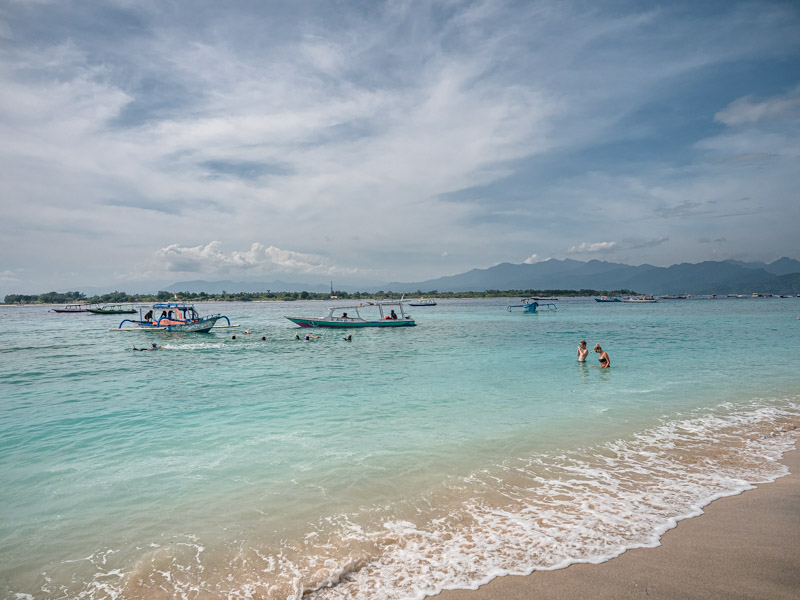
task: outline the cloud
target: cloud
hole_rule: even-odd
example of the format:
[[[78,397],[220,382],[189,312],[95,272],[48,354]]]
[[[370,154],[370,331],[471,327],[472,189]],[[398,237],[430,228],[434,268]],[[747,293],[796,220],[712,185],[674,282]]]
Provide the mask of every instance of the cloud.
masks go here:
[[[714,115],[714,120],[729,126],[737,126],[783,120],[800,118],[800,86],[788,94],[767,99],[761,102],[754,102],[751,95],[737,99],[725,108]]]
[[[281,272],[324,275],[348,273],[355,273],[358,269],[343,269],[330,264],[323,257],[289,250],[283,250],[272,245],[268,246],[257,242],[252,244],[248,251],[234,251],[228,254],[221,251],[222,243],[218,241],[213,241],[204,246],[184,247],[174,243],[156,252],[156,263],[164,270],[174,272],[220,273],[232,270],[255,274]]]
[[[551,259],[550,257],[545,258],[540,256],[536,254],[533,254],[527,258],[522,262],[525,264],[535,264],[535,263],[547,261]]]
[[[584,242],[570,248],[567,252],[570,254],[595,253],[600,253],[612,251],[618,246],[617,242],[596,242],[592,243],[588,242]]]
[[[13,283],[17,283],[20,281],[15,272],[11,270],[8,269],[0,271],[0,283],[7,284]]]
[[[356,2],[284,5],[199,3],[190,12],[165,9],[160,2],[11,2],[0,14],[0,147],[0,257],[46,287],[71,286],[76,273],[89,283],[115,282],[110,275],[161,248],[158,258],[172,272],[293,270],[322,276],[337,268],[391,281],[441,276],[440,249],[448,248],[447,271],[519,260],[517,252],[535,238],[540,256],[564,256],[565,239],[620,240],[633,231],[645,241],[664,238],[666,224],[671,242],[633,248],[627,241],[573,245],[570,253],[622,252],[657,264],[706,258],[709,247],[697,245],[698,231],[781,256],[796,249],[799,88],[775,95],[776,81],[795,86],[800,12],[792,3],[731,2],[715,11],[662,4],[624,2],[615,11],[593,10],[576,1],[446,3],[372,2],[368,11]],[[204,243],[217,239],[236,252]],[[270,241],[253,250],[253,239]]]

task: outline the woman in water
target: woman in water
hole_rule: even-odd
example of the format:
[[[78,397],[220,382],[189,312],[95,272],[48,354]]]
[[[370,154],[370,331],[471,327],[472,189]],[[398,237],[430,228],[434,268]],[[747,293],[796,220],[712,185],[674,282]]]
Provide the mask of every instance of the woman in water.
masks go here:
[[[607,353],[603,350],[599,344],[596,344],[593,351],[600,354],[599,359],[601,369],[602,368],[610,368],[610,360]]]
[[[582,340],[579,344],[577,351],[578,362],[585,362],[589,352],[587,348],[587,344],[586,340]]]

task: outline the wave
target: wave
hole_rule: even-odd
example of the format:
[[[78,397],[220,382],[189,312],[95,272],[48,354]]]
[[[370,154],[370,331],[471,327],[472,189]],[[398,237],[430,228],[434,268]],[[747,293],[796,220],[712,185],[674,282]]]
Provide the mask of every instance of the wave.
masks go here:
[[[325,516],[278,543],[267,543],[254,529],[228,540],[199,540],[192,536],[146,544],[118,554],[98,552],[102,560],[87,559],[84,575],[76,575],[74,565],[60,565],[84,582],[56,584],[56,573],[48,573],[37,597],[116,598],[282,598],[323,600],[342,599],[421,599],[448,589],[474,589],[498,576],[561,568],[574,563],[601,563],[632,548],[658,546],[661,535],[680,520],[701,514],[704,506],[715,499],[739,493],[759,483],[773,481],[789,472],[778,460],[795,446],[800,420],[798,398],[783,400],[757,400],[745,406],[726,403],[675,419],[627,438],[568,452],[539,453],[487,466],[466,477],[445,477],[440,489],[419,492],[388,506],[365,507],[354,513]]]

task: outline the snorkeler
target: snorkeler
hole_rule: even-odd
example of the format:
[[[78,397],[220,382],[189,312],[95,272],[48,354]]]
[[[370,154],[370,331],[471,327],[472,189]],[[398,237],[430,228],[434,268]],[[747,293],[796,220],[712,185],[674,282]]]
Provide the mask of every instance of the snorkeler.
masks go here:
[[[134,351],[146,351],[157,350],[162,348],[163,347],[156,344],[157,343],[152,343],[151,347],[149,348],[136,348],[135,346],[131,349]]]

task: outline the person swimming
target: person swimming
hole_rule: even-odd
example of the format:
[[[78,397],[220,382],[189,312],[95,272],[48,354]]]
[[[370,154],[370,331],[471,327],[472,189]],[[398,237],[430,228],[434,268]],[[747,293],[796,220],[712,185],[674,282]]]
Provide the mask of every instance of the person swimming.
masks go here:
[[[599,359],[601,369],[602,368],[610,368],[610,360],[608,354],[603,350],[599,344],[596,344],[593,351],[600,354]]]
[[[352,341],[352,334],[348,334],[347,336],[343,337],[343,340],[348,342]]]
[[[152,343],[150,348],[137,348],[134,346],[132,350],[135,351],[149,351],[161,349],[161,346],[157,345],[156,343]]]

